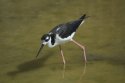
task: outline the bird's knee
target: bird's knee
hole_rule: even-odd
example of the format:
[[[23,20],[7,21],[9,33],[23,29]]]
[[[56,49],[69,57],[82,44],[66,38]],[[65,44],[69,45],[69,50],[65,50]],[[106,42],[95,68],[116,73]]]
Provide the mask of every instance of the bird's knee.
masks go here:
[[[85,50],[85,46],[81,46],[82,49]]]

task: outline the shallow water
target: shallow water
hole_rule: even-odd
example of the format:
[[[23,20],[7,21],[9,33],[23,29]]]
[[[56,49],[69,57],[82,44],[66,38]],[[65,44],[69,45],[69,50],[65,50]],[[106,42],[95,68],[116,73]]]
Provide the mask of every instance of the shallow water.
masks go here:
[[[124,23],[125,21],[125,11],[124,13],[125,5],[124,7],[125,0],[112,1],[114,0],[102,0],[104,1],[96,0],[92,1],[88,0],[67,0],[51,0],[23,0],[19,1],[13,0],[1,0],[0,3],[0,62],[0,83],[125,83],[125,39],[124,35],[125,27]],[[57,47],[51,49],[47,47],[43,49],[38,58],[35,58],[40,44],[40,39],[42,35],[58,24],[66,22],[80,17],[84,12],[91,17],[78,29],[74,39],[82,44],[86,47],[87,59],[88,61],[86,65],[86,70],[84,74],[85,65],[83,57],[82,52],[79,47],[75,46],[74,44],[70,42],[66,44],[62,45],[66,61],[65,69],[64,70],[61,57],[59,52],[59,48]]]

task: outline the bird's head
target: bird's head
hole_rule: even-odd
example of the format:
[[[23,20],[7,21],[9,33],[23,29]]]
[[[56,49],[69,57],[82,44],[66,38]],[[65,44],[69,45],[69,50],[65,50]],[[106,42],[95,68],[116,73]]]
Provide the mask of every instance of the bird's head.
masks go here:
[[[48,44],[48,43],[50,39],[50,35],[48,34],[44,34],[41,38],[41,43],[42,41],[41,46],[38,52],[36,58],[38,56],[43,47],[47,44]]]

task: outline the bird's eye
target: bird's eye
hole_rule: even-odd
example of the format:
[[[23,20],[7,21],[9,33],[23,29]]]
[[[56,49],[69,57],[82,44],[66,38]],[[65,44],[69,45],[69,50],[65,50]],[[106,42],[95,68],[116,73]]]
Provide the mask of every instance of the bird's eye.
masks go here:
[[[48,41],[49,39],[49,37],[47,37],[46,36],[45,41]]]

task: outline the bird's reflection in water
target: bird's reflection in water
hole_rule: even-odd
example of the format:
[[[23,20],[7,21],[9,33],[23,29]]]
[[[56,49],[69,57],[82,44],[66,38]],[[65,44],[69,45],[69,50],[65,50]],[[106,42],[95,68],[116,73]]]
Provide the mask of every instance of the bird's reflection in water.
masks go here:
[[[82,72],[78,81],[78,83],[81,83],[82,78],[85,76],[86,70],[86,63],[85,63],[83,68],[82,71]]]
[[[82,71],[81,72],[77,81],[77,83],[81,83],[82,78],[85,76],[86,72],[86,65],[88,64],[84,63],[82,68],[80,67]],[[62,79],[65,79],[65,75],[66,71],[65,73],[66,69],[66,65],[64,64],[63,63],[62,75]]]

